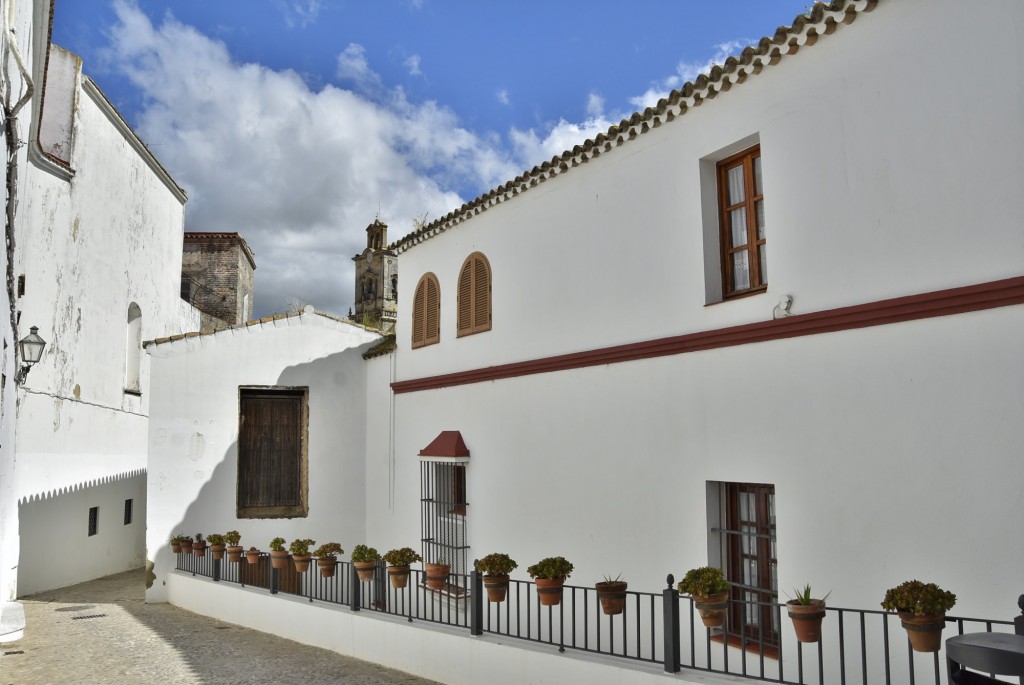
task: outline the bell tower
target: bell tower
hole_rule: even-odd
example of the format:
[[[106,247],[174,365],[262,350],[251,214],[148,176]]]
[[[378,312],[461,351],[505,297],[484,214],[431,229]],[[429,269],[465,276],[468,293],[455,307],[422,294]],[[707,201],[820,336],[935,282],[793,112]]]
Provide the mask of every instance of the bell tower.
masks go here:
[[[351,317],[354,321],[386,331],[393,328],[397,317],[397,300],[398,274],[396,253],[387,246],[387,225],[378,217],[366,228],[367,244],[365,250],[352,258],[355,263],[355,285],[354,296],[355,312]]]

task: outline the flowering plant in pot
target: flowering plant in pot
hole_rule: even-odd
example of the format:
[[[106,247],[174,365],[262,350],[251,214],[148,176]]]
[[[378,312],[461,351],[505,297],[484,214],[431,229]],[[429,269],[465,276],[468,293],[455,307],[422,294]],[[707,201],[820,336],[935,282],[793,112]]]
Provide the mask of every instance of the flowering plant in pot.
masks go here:
[[[518,567],[518,563],[505,553],[491,553],[474,562],[475,570],[484,574],[483,582],[487,592],[489,601],[494,602],[502,602],[506,599],[509,583],[509,574]]]
[[[289,554],[285,547],[286,540],[282,537],[275,537],[270,541],[269,545],[272,567],[278,569],[283,569],[288,562]]]
[[[810,585],[806,584],[802,590],[794,589],[794,597],[787,602],[788,613],[793,625],[798,641],[806,643],[811,643],[820,641],[822,621],[826,614],[825,610],[826,606],[825,602],[831,593],[820,599],[813,598]]]
[[[200,557],[205,556],[205,551],[208,544],[201,533],[196,533],[192,546],[195,556]]]
[[[624,610],[625,604],[626,592],[628,585],[626,581],[621,580],[621,574],[612,579],[610,576],[604,576],[604,580],[596,583],[595,587],[601,606],[603,612],[607,615],[620,615]]]
[[[560,604],[564,582],[574,569],[573,564],[561,556],[545,558],[526,569],[530,576],[535,579],[539,599],[542,606],[552,606]]]
[[[261,555],[261,551],[254,546],[251,546],[245,553],[246,559],[248,564],[258,564]]]
[[[725,580],[723,572],[719,569],[705,566],[691,569],[678,584],[679,592],[691,596],[701,616],[703,622],[706,627],[715,628],[724,626],[728,604],[730,584]]]
[[[185,535],[178,535],[180,547],[183,554],[190,555],[193,553],[193,540],[191,536]]]
[[[414,550],[408,547],[393,549],[383,555],[383,560],[389,565],[387,569],[392,586],[397,589],[406,588],[411,571],[410,565],[415,562],[421,561],[422,557]]]
[[[229,562],[239,563],[244,548],[239,544],[241,539],[241,534],[235,530],[231,530],[224,534],[224,539],[227,546],[226,550]]]
[[[381,556],[376,549],[363,544],[355,546],[350,557],[356,569],[360,581],[368,581],[373,580],[376,566],[381,559]]]
[[[312,553],[317,559],[317,563],[321,576],[326,577],[330,577],[334,576],[337,562],[337,555],[345,552],[339,543],[333,542],[322,544]]]
[[[444,589],[447,583],[448,577],[451,571],[451,565],[445,557],[441,556],[436,558],[434,562],[425,562],[425,568],[426,584],[429,589],[440,590]]]
[[[223,559],[225,551],[225,539],[223,535],[218,533],[214,533],[208,535],[208,543],[214,559]]]
[[[295,567],[296,571],[300,573],[304,572],[308,569],[311,559],[309,548],[315,544],[315,541],[311,539],[295,539],[290,543],[289,547]]]
[[[934,583],[926,583],[916,580],[910,580],[887,590],[881,605],[885,610],[897,612],[910,640],[912,648],[919,652],[937,652],[941,645],[941,634],[945,621],[945,613],[955,605],[956,595],[951,592],[943,590]]]
[[[172,551],[172,553],[177,554],[182,552],[182,541],[187,539],[190,543],[189,548],[189,553],[191,553],[191,539],[184,535],[178,534],[170,536],[169,541]]]

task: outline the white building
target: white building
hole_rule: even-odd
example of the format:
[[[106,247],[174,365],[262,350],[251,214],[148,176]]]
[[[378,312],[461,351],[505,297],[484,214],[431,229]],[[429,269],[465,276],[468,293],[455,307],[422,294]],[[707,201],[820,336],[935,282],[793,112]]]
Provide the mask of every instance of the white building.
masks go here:
[[[2,3],[2,17],[14,20],[3,36],[4,57],[17,93],[31,94],[16,127],[20,148],[15,164],[7,169],[8,179],[17,174],[17,211],[7,228],[14,250],[8,249],[11,323],[5,333],[4,437],[0,479],[0,601],[132,568],[145,562],[144,544],[149,362],[141,350],[142,339],[197,328],[198,313],[179,299],[184,193],[133,132],[92,80],[82,73],[79,57],[49,43],[50,0]],[[48,343],[42,359],[16,389],[10,379],[16,365],[10,343],[26,334],[32,325]],[[52,564],[53,548],[81,553],[76,563]]]
[[[647,110],[397,242],[405,286],[400,292],[397,351],[367,362],[365,500],[354,500],[346,515],[365,521],[365,533],[341,545],[369,541],[381,550],[411,543],[438,522],[421,519],[421,478],[446,478],[466,505],[443,525],[465,525],[466,560],[502,550],[525,567],[546,556],[564,555],[577,565],[571,580],[583,586],[620,571],[637,591],[660,592],[667,574],[709,564],[722,567],[738,585],[733,599],[785,600],[785,591],[809,582],[836,606],[876,610],[886,589],[912,577],[935,582],[958,594],[957,615],[1011,618],[1024,551],[1009,540],[1024,477],[1020,339],[1024,333],[1024,197],[1016,189],[1024,179],[1023,52],[1017,31],[1024,19],[1024,4],[1011,0],[976,5],[946,0],[840,0],[821,6]],[[471,456],[436,461],[424,467],[417,455],[439,435],[457,430]],[[205,531],[257,524],[243,519],[203,520],[185,514],[206,507],[191,495],[168,518]],[[755,611],[744,618],[755,640],[792,640]],[[197,611],[216,591],[180,584],[169,598]],[[430,662],[420,673],[456,682],[473,682],[465,670]],[[528,672],[512,664],[506,682],[523,682]],[[308,478],[320,486],[321,465],[310,458]],[[305,530],[324,525],[311,507]],[[158,565],[157,579],[184,584]],[[250,614],[246,621],[280,631]]]

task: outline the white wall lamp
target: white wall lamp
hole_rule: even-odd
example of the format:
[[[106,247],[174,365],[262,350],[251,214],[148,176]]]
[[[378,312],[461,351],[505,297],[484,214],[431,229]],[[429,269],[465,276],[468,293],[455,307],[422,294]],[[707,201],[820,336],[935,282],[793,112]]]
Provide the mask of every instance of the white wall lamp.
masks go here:
[[[30,333],[18,343],[20,355],[22,360],[22,365],[20,370],[16,377],[17,384],[23,384],[32,366],[40,360],[47,342],[37,335],[38,327],[34,326],[30,328]]]
[[[778,304],[773,308],[773,319],[785,318],[791,315],[791,309],[793,302],[793,297],[787,294],[780,297]]]

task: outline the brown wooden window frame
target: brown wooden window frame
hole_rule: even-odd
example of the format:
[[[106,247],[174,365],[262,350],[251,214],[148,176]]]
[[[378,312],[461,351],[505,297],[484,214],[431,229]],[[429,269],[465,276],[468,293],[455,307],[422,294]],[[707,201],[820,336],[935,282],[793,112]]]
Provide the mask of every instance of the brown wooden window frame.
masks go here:
[[[723,571],[730,584],[729,631],[730,643],[757,652],[763,647],[765,656],[777,658],[780,636],[777,581],[776,530],[774,515],[775,485],[767,484],[723,482],[719,484],[722,513],[722,527],[712,530],[719,534]],[[744,565],[752,561],[758,571],[755,584],[744,583]],[[740,497],[751,497],[755,503],[746,520],[741,518]],[[744,542],[752,540],[753,554],[744,549]],[[755,605],[746,604],[752,594],[760,604]],[[769,630],[761,631],[762,626],[769,626]]]
[[[489,262],[485,255],[480,252],[474,252],[467,257],[459,271],[457,315],[457,337],[475,334],[492,330],[491,294],[492,290],[492,274]]]
[[[426,273],[419,279],[414,294],[412,310],[411,345],[412,349],[438,343],[440,339],[440,304],[441,294],[437,277],[432,273]]]
[[[239,426],[237,446],[236,497],[236,514],[238,518],[283,518],[306,517],[308,513],[308,386],[240,386],[238,390],[238,406]],[[246,493],[243,482],[250,467],[248,462],[247,443],[243,438],[245,434],[245,405],[247,398],[292,399],[299,403],[298,423],[296,429],[297,449],[293,455],[296,478],[296,490],[290,493],[291,499],[290,503],[272,504],[252,504]]]
[[[757,207],[760,202],[764,214],[764,195],[756,193],[756,182],[754,170],[754,160],[761,160],[760,144],[717,162],[717,176],[723,299],[726,299],[764,292],[767,288],[767,274],[763,273],[760,256],[762,250],[766,250],[766,239],[758,236],[757,216]],[[744,208],[746,216],[746,243],[738,247],[732,247],[730,212]],[[728,171],[739,166],[743,168],[744,199],[729,205],[728,184]],[[740,289],[734,287],[733,255],[746,253],[749,277],[749,287]]]

